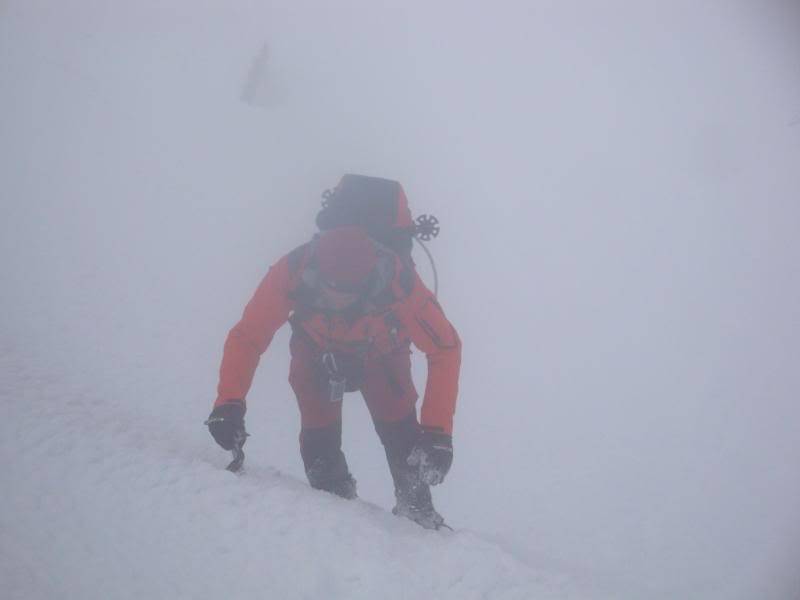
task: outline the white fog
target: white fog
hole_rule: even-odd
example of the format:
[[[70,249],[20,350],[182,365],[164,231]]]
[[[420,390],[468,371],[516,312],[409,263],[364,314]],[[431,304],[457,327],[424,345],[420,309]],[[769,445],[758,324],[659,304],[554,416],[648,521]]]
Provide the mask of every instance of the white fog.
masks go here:
[[[793,600],[800,598],[800,115],[800,5],[790,0],[441,3],[415,2],[8,0],[0,3],[0,446],[1,450],[0,579],[4,598],[503,598]],[[224,338],[270,265],[313,236],[321,193],[346,173],[361,173],[401,181],[413,213],[437,215],[443,232],[430,246],[439,273],[439,300],[463,340],[463,360],[453,435],[454,467],[433,498],[455,532],[427,532],[388,514],[394,496],[382,448],[360,396],[349,394],[344,403],[344,448],[362,500],[350,504],[309,488],[298,452],[299,413],[288,381],[288,326],[280,331],[263,357],[248,399],[247,471],[239,478],[223,470],[228,458],[202,426],[214,401]],[[416,387],[425,387],[425,357],[415,352]],[[433,281],[427,257],[414,250],[421,277]]]

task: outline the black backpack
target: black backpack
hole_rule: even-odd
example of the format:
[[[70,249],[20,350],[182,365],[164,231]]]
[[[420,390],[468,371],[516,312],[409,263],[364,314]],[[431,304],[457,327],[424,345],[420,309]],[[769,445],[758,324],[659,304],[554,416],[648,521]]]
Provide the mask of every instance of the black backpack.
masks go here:
[[[333,190],[326,190],[323,194],[322,208],[316,218],[317,227],[322,231],[344,226],[360,226],[374,239],[397,253],[401,258],[410,262],[413,239],[420,241],[428,241],[438,235],[440,227],[436,218],[429,215],[421,215],[415,221],[412,217],[404,190],[399,182],[382,178],[351,174],[345,174]]]

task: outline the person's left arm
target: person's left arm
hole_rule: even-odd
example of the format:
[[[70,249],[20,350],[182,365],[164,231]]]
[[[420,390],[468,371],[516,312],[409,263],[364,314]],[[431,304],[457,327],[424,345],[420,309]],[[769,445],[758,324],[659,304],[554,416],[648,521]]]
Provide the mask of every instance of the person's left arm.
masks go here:
[[[447,318],[435,297],[415,273],[414,287],[403,303],[403,309],[400,318],[414,345],[427,355],[428,373],[420,420],[422,428],[452,435],[453,419],[456,407],[461,359],[461,341],[454,327]]]

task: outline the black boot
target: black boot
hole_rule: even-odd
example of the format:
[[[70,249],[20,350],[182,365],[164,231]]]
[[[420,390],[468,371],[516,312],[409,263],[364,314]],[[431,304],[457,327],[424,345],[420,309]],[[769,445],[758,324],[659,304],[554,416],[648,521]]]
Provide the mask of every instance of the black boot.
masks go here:
[[[420,480],[418,468],[409,466],[406,461],[417,438],[419,427],[414,410],[410,415],[401,421],[391,422],[375,421],[375,428],[384,446],[395,489],[396,505],[392,510],[393,514],[411,519],[423,527],[429,529],[438,529],[444,525],[444,518],[434,509],[429,486]]]
[[[346,460],[341,448],[341,421],[329,427],[312,429],[303,429],[300,434],[301,448],[301,456],[303,460],[307,477],[312,488],[329,492],[346,499],[352,499],[357,498],[356,481],[350,474]]]

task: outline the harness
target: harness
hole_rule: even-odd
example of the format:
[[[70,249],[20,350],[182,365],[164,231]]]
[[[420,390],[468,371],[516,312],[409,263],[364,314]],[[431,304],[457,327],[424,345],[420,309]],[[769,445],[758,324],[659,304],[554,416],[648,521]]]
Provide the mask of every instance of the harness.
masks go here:
[[[358,390],[363,380],[363,373],[367,363],[375,362],[379,364],[392,352],[408,347],[409,339],[403,335],[401,323],[392,308],[410,293],[414,282],[413,266],[404,264],[397,254],[375,241],[379,262],[370,277],[366,292],[351,307],[337,312],[327,309],[321,301],[321,284],[315,258],[317,236],[312,241],[289,254],[291,274],[290,297],[295,301],[295,309],[289,320],[294,334],[302,337],[315,348],[315,359],[321,376],[327,379],[331,402],[342,401],[344,393]]]

